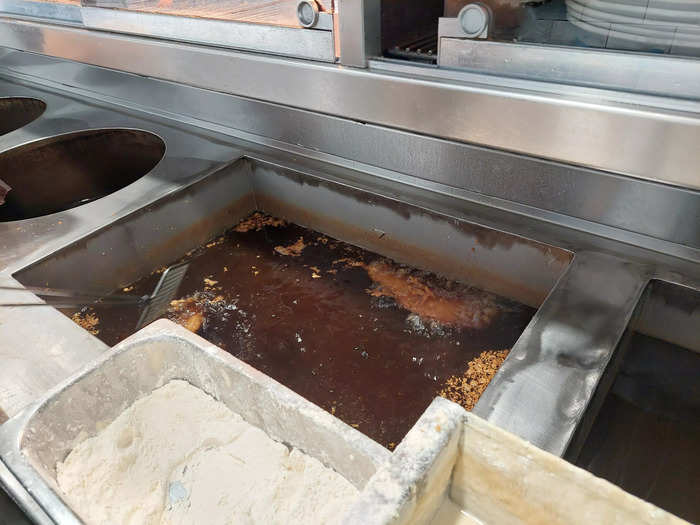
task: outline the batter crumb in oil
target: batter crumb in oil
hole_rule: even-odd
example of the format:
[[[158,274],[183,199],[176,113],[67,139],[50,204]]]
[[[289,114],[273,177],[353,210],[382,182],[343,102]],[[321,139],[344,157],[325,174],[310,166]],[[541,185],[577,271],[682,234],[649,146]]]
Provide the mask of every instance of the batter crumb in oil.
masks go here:
[[[306,245],[304,241],[303,237],[299,237],[296,242],[287,246],[275,246],[274,250],[278,253],[285,256],[289,256],[296,257],[300,256],[302,251],[305,249]]]
[[[363,266],[374,283],[374,287],[367,291],[372,295],[378,297],[384,296],[393,298],[400,306],[424,319],[434,321],[444,326],[459,328],[482,329],[490,325],[500,312],[499,308],[491,294],[473,288],[453,281],[438,282],[435,278],[426,273],[385,260],[378,260]]]
[[[93,335],[97,335],[101,332],[98,327],[99,325],[99,319],[96,314],[88,310],[77,312],[71,316],[72,321],[80,326],[86,330]]]
[[[241,221],[234,229],[234,231],[241,233],[252,231],[259,231],[267,226],[274,227],[282,227],[286,225],[286,221],[269,215],[258,212],[255,212]]]
[[[459,404],[469,411],[472,410],[488,385],[508,355],[509,350],[489,350],[483,352],[468,363],[468,370],[462,375],[448,377],[439,393],[440,396]]]
[[[169,311],[170,319],[194,333],[198,332],[204,322],[205,307],[194,295],[188,298],[171,301]]]

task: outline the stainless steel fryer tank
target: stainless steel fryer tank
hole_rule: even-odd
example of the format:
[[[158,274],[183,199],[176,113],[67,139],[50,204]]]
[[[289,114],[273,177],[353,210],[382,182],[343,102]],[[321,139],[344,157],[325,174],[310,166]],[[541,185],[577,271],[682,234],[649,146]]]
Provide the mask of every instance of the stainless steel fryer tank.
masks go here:
[[[241,160],[221,171],[139,211],[15,273],[13,277],[26,286],[34,283],[59,288],[71,287],[106,293],[132,284],[226,231],[252,212],[261,211],[412,266],[431,271],[536,308],[540,306],[573,258],[570,251],[452,217],[378,193],[380,188],[353,187],[326,179],[320,174],[308,174],[258,161]],[[233,338],[229,344],[221,344],[230,352],[244,352],[246,345]],[[227,263],[232,272],[246,272],[249,268],[237,265],[235,258]],[[331,360],[334,354],[323,348],[314,348],[324,359]],[[431,382],[422,392],[436,388]],[[374,428],[367,433],[378,440]],[[346,358],[339,352],[335,361]],[[314,402],[323,403],[307,393]],[[367,348],[379,353],[381,348]]]

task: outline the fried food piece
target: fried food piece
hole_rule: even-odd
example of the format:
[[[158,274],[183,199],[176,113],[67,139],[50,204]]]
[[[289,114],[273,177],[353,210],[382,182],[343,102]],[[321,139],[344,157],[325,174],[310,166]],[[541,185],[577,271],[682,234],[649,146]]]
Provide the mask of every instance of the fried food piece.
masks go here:
[[[200,329],[205,319],[205,310],[204,305],[197,301],[196,297],[192,296],[184,299],[175,300],[171,301],[170,306],[171,320],[179,324],[195,334]]]
[[[99,319],[94,312],[88,311],[75,312],[71,317],[71,320],[86,330],[93,335],[97,335],[101,332],[98,327],[99,325]]]
[[[465,328],[478,329],[488,327],[500,310],[493,297],[487,293],[456,282],[447,282],[448,286],[441,286],[423,272],[403,267],[385,260],[377,260],[365,266],[369,276],[376,285],[367,292],[376,297],[386,296],[392,298],[402,307],[416,314],[421,318],[437,322],[441,325],[456,328]]]
[[[296,257],[300,256],[306,245],[304,241],[303,237],[299,237],[299,239],[294,243],[290,245],[285,247],[281,246],[277,246],[274,248],[275,252],[285,256],[289,256]]]
[[[363,261],[351,258],[352,257],[345,257],[334,260],[331,265],[338,265],[342,264],[344,268],[360,267],[366,269],[367,269],[367,265]]]
[[[195,333],[200,329],[204,321],[204,315],[200,312],[194,312],[189,317],[183,318],[179,323],[188,330]]]

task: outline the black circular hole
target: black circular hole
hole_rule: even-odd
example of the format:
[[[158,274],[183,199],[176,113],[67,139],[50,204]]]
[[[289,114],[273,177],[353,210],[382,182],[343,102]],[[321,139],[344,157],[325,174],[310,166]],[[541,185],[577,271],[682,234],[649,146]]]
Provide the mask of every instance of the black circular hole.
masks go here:
[[[5,204],[0,205],[0,222],[14,221],[42,216],[77,207],[110,194],[134,182],[152,170],[165,154],[165,143],[154,134],[142,131],[122,129],[105,129],[78,132],[50,138],[14,148],[0,155],[0,176],[11,188],[5,198]]]
[[[46,108],[46,104],[42,101],[34,98],[16,97],[10,98],[0,98],[0,136],[27,125],[43,114]]]

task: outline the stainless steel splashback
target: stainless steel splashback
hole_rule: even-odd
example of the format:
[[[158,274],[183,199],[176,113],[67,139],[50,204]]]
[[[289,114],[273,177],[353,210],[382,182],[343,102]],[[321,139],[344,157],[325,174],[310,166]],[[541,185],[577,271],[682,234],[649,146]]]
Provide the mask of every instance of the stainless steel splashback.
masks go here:
[[[451,184],[481,194],[581,217],[579,212],[562,209],[557,202],[573,188],[601,179],[628,189],[598,192],[583,199],[579,189],[565,208],[594,207],[586,217],[608,225],[663,238],[684,245],[696,246],[698,208],[663,204],[657,192],[678,194],[675,187],[700,190],[700,93],[696,79],[700,73],[700,62],[690,53],[648,54],[642,49],[612,49],[589,45],[572,30],[570,42],[549,40],[558,17],[566,17],[568,1],[556,0],[548,3],[510,0],[488,0],[496,27],[510,24],[522,33],[529,22],[518,14],[538,15],[535,25],[548,28],[539,39],[518,33],[514,41],[501,38],[498,31],[470,37],[465,34],[458,15],[468,6],[466,1],[428,1],[420,8],[400,9],[394,0],[338,0],[252,3],[181,0],[171,2],[84,0],[82,4],[12,0],[0,0],[0,46],[36,53],[201,88],[209,91],[285,106],[278,116],[293,108],[379,127],[363,127],[362,138],[322,147],[320,151],[345,150],[343,157],[390,169],[404,160],[409,173],[413,164],[427,163],[440,169],[455,162],[449,149],[477,146],[521,155],[512,163],[527,166],[532,158],[562,163],[578,174],[574,183],[560,178],[543,184],[536,173],[510,178],[471,176],[486,169],[482,162],[472,162]],[[436,157],[431,149],[417,149],[400,159],[375,159],[390,156],[387,148],[364,148],[362,139],[378,131],[392,135],[396,129],[418,136],[450,140]],[[295,130],[317,136],[312,139],[291,136],[289,144],[315,145],[336,122],[329,128]],[[214,114],[206,122],[226,126],[237,117],[200,105],[200,111]],[[656,215],[652,218],[628,212],[637,205],[618,202],[630,198]],[[17,71],[15,54],[1,58],[10,73]],[[70,87],[92,89],[83,79],[69,78]],[[103,84],[97,94],[110,96],[115,87]],[[256,126],[252,113],[238,129]],[[261,135],[276,140],[276,125]],[[633,179],[656,181],[662,186],[638,184]],[[560,21],[570,29],[577,26],[567,19]],[[171,114],[183,113],[167,104]],[[599,207],[589,200],[602,199]],[[128,104],[128,95],[118,95]]]
[[[700,192],[693,188],[700,187],[700,120],[696,120],[693,103],[684,103],[685,110],[652,107],[668,100],[646,97],[628,97],[628,102],[600,99],[593,104],[595,91],[578,92],[567,99],[555,94],[515,88],[486,88],[475,83],[447,84],[429,76],[420,81],[407,79],[401,71],[392,75],[201,48],[30,23],[0,21],[9,32],[0,32],[2,42],[58,55],[75,56],[74,49],[82,49],[82,60],[136,71],[145,76],[129,75],[99,67],[6,49],[0,56],[0,74],[108,101],[288,151],[301,157],[326,161],[379,176],[414,178],[431,183],[445,193],[465,196],[480,204],[508,210],[690,260],[700,261]],[[170,80],[187,82],[191,85],[147,78],[149,71]],[[493,148],[495,144],[522,152],[518,155]],[[110,52],[117,45],[123,54]],[[641,181],[644,176],[657,181]]]

